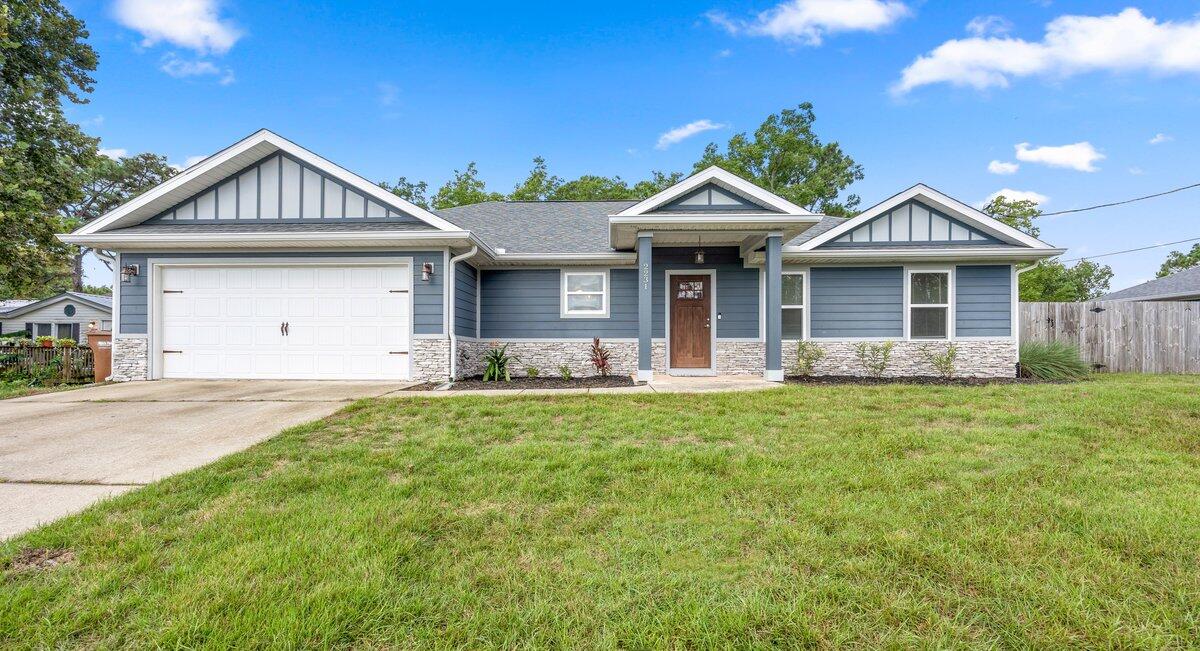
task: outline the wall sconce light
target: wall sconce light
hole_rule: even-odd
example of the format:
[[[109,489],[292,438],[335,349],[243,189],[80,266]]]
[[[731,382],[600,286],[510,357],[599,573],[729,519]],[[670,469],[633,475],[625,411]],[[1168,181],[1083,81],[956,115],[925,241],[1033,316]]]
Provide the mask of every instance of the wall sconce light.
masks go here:
[[[130,264],[121,266],[121,279],[123,283],[128,283],[131,279],[140,275],[140,265],[136,264]]]
[[[705,253],[702,247],[702,242],[700,237],[698,237],[698,247],[694,254],[694,260],[695,264],[704,264],[705,258]]]
[[[434,274],[434,266],[432,262],[424,262],[422,269],[422,280],[428,282]]]
[[[88,324],[88,332],[96,330],[98,325],[96,321],[90,321]]]

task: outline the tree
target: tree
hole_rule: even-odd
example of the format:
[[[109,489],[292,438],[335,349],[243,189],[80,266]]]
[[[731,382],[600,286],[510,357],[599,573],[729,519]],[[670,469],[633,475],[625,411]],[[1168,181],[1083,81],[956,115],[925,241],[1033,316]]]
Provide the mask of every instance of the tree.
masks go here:
[[[82,192],[75,200],[67,203],[61,210],[66,228],[73,230],[101,216],[133,198],[167,180],[176,174],[177,170],[168,163],[166,157],[148,152],[116,160],[103,156],[95,156],[92,164],[78,173],[74,182]],[[71,277],[73,290],[83,291],[83,259],[90,250],[84,247],[70,247],[73,253]]]
[[[1034,223],[1035,219],[1041,216],[1042,212],[1037,203],[1031,200],[1010,200],[1002,195],[998,195],[989,202],[983,211],[994,218],[1035,238],[1039,236],[1040,230]]]
[[[680,171],[667,174],[657,170],[652,172],[652,175],[650,179],[638,182],[633,188],[632,193],[636,199],[644,199],[654,195],[678,183],[683,180],[683,175]]]
[[[586,201],[619,200],[634,199],[634,192],[620,176],[608,177],[594,175],[583,175],[577,179],[563,183],[548,198],[552,200],[563,201]]]
[[[1190,251],[1185,253],[1178,251],[1171,251],[1157,273],[1157,277],[1164,277],[1183,270],[1198,266],[1200,266],[1200,244],[1194,244]]]
[[[508,196],[508,200],[515,201],[543,201],[549,199],[563,183],[559,177],[548,174],[546,162],[543,157],[538,156],[533,159],[533,167],[526,179],[516,185],[513,191]]]
[[[427,195],[428,187],[427,183],[423,181],[413,182],[408,181],[407,177],[398,177],[398,179],[395,184],[390,184],[385,181],[378,183],[380,187],[411,203],[428,210],[429,206]]]
[[[1019,300],[1026,302],[1075,302],[1095,299],[1108,291],[1113,272],[1109,266],[1082,260],[1070,268],[1055,260],[1041,262],[1034,268],[1022,272],[1019,277]],[[1035,202],[1027,200],[1010,200],[1001,195],[994,198],[983,210],[988,215],[1033,237],[1037,237],[1040,232],[1034,221],[1043,214]]]
[[[78,291],[87,294],[111,296],[114,289],[110,286],[83,285]]]
[[[432,204],[434,209],[444,209],[459,206],[490,201],[503,201],[505,197],[500,193],[488,191],[484,182],[478,178],[478,172],[475,162],[470,162],[464,171],[454,170],[454,177],[440,188],[433,198]]]
[[[69,260],[70,250],[54,237],[66,229],[60,210],[82,194],[74,181],[79,170],[88,168],[96,156],[96,141],[64,118],[62,102],[86,103],[85,95],[91,92],[97,60],[94,50],[86,43],[87,33],[84,25],[56,0],[8,0],[0,5],[0,291],[5,295],[31,295],[45,293],[48,270],[60,271]]]
[[[815,117],[812,104],[804,102],[795,109],[786,109],[767,118],[751,137],[742,132],[730,138],[723,154],[715,143],[710,143],[693,169],[698,172],[712,165],[717,165],[801,206],[819,213],[838,216],[853,215],[860,198],[852,194],[839,202],[839,193],[855,181],[864,178],[862,167],[842,151],[837,142],[822,143],[812,129]]]
[[[1076,302],[1096,299],[1108,291],[1113,272],[1107,265],[1101,265],[1088,260],[1082,260],[1070,268],[1057,261],[1045,261],[1020,275],[1019,292],[1019,299],[1024,302],[1044,301],[1063,302]]]

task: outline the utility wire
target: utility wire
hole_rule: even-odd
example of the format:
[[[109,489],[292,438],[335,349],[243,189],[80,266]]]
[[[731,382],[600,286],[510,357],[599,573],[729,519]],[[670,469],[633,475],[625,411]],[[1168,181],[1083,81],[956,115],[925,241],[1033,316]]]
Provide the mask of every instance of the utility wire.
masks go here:
[[[1060,262],[1072,262],[1084,260],[1111,256],[1141,251],[1169,246],[1196,241],[1200,241],[1200,237],[1187,239],[1125,250],[1094,255],[1081,257],[1072,259],[1063,260]]]
[[[1197,183],[1176,188],[1166,191],[1121,201],[1090,206],[1081,208],[1042,213],[1040,216],[1051,216],[1088,211],[1097,209],[1122,205],[1167,195],[1186,190],[1200,187],[1200,183]]]

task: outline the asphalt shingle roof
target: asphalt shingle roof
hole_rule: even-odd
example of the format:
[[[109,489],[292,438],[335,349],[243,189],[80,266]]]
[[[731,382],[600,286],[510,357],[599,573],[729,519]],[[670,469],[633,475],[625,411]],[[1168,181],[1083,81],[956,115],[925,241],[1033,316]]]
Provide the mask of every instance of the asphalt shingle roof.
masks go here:
[[[207,233],[211,234],[230,233],[299,232],[325,232],[416,231],[428,231],[437,229],[425,222],[407,221],[391,221],[315,220],[311,222],[282,222],[263,221],[219,223],[208,222],[198,223],[144,223],[129,227],[105,232],[113,234],[160,234]]]
[[[1099,300],[1145,300],[1157,297],[1200,296],[1200,267],[1193,267],[1175,273],[1165,277],[1156,279],[1102,296]]]
[[[496,201],[462,206],[436,211],[437,215],[464,229],[472,231],[491,247],[504,249],[507,253],[594,253],[611,251],[608,242],[609,229],[608,216],[634,205],[637,201],[525,202],[504,202]]]
[[[838,226],[848,220],[846,218],[823,216],[821,220],[792,240],[784,244],[787,246],[798,246]]]

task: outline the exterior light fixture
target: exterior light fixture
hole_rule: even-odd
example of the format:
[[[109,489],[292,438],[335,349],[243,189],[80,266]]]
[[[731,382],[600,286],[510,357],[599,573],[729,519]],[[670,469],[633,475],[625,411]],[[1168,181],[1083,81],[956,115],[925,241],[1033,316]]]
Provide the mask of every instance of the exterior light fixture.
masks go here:
[[[434,266],[432,262],[424,262],[422,269],[422,280],[428,282],[434,274]]]
[[[140,265],[136,264],[129,264],[121,266],[121,279],[123,283],[127,283],[131,281],[131,279],[140,275]]]
[[[695,264],[704,264],[705,260],[705,253],[702,247],[701,239],[698,235],[698,247],[694,254],[694,260]]]

